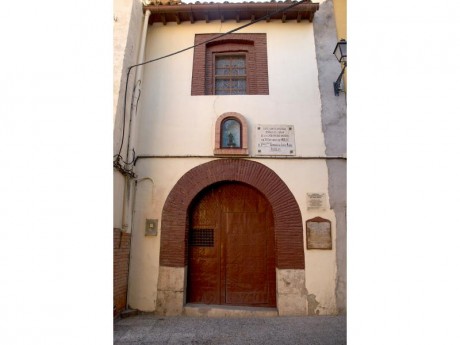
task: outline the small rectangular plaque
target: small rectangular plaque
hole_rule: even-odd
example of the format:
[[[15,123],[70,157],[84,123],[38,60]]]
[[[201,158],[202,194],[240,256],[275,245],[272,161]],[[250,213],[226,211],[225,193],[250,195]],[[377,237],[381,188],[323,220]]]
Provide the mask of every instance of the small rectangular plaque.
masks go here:
[[[307,210],[315,210],[324,209],[325,205],[325,193],[307,193]]]
[[[312,219],[306,221],[307,245],[307,249],[332,249],[331,223],[329,220],[320,217],[316,217]]]
[[[291,156],[295,155],[295,142],[294,125],[266,125],[258,124],[256,128],[257,155],[274,155]]]
[[[158,230],[158,219],[146,219],[145,232],[145,236],[157,236]]]

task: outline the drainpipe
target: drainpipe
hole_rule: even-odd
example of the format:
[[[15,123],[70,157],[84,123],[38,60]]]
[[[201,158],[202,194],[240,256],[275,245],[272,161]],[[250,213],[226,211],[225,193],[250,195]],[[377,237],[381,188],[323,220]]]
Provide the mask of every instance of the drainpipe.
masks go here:
[[[131,219],[129,209],[130,211],[130,197],[131,193],[132,185],[131,177],[127,175],[125,178],[125,188],[123,204],[122,227],[122,231],[130,231]],[[145,53],[145,47],[148,24],[149,18],[151,14],[150,9],[145,12],[143,28],[141,37],[140,48],[138,58],[138,64],[143,62]],[[131,105],[130,112],[130,117],[128,129],[128,134],[127,151],[126,155],[128,163],[134,160],[134,156],[130,153],[130,149],[132,145],[132,139],[131,135],[132,131],[132,120],[133,114]],[[133,95],[135,95],[137,90],[138,98],[140,95],[140,89],[141,81],[142,77],[143,65],[136,67],[136,71],[134,88]],[[129,168],[129,165],[126,167]]]
[[[135,81],[134,86],[133,95],[130,110],[130,117],[128,134],[127,153],[127,162],[131,162],[130,161],[135,158],[130,159],[130,147],[132,146],[131,139],[132,125],[133,109],[134,105],[133,102],[136,102],[135,114],[137,111],[137,102],[139,98],[141,93],[142,74],[143,70],[143,65],[140,66],[136,67]],[[149,18],[151,14],[151,10],[146,10],[144,20],[143,28],[141,37],[140,48],[138,56],[137,64],[140,64],[144,62],[145,50],[146,40],[148,25]]]
[[[131,190],[130,185],[131,187],[131,180],[130,176],[126,175],[124,177],[125,181],[124,190],[123,204],[122,223],[122,231],[127,232],[128,232],[129,228],[129,205]]]
[[[135,228],[134,227],[134,224],[135,206],[138,183],[148,180],[151,181],[152,185],[152,201],[153,199],[153,190],[154,182],[152,178],[148,177],[144,177],[144,178],[134,180],[133,195],[132,199],[131,212],[131,229]],[[130,282],[131,264],[131,260],[132,252],[131,254],[132,245],[134,237],[134,231],[131,231],[130,250],[130,254],[128,260],[128,280],[126,296],[126,309],[128,309],[129,305],[129,299]]]

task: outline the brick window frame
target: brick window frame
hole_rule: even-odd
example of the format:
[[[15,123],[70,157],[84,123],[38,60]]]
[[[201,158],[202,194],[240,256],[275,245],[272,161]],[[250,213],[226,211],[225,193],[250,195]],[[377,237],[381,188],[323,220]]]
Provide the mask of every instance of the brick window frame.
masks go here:
[[[195,34],[195,45],[199,44],[194,49],[193,67],[191,91],[191,96],[202,95],[214,95],[214,56],[217,54],[246,54],[247,84],[246,95],[269,95],[267,49],[266,34],[262,33],[253,33],[251,34],[230,34],[214,41],[209,42],[205,44],[200,44],[220,34]]]
[[[216,121],[215,126],[215,142],[214,155],[218,155],[220,156],[224,155],[228,155],[239,156],[237,155],[246,156],[249,154],[248,145],[248,128],[247,123],[245,119],[241,114],[234,112],[226,112],[220,116]],[[235,119],[240,123],[241,127],[241,131],[240,138],[241,146],[237,148],[223,148],[221,144],[221,131],[223,122],[228,119]]]

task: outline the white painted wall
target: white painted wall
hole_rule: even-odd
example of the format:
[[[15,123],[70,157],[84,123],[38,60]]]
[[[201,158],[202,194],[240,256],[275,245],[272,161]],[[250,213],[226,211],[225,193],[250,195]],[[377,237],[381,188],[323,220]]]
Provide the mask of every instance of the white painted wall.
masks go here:
[[[166,59],[145,66],[142,93],[138,115],[138,140],[136,148],[137,155],[213,155],[215,120],[224,112],[238,112],[246,118],[249,128],[249,150],[251,155],[255,154],[255,124],[287,124],[295,126],[296,156],[325,156],[325,147],[321,124],[321,107],[312,23],[303,23],[273,21],[269,23],[262,22],[244,29],[241,33],[267,33],[269,81],[270,95],[218,96],[190,96],[193,58],[193,49]],[[145,311],[154,311],[156,306],[161,230],[158,237],[144,237],[145,218],[158,219],[160,225],[163,206],[170,191],[181,176],[196,166],[208,162],[210,158],[189,158],[165,159],[140,159],[135,167],[139,178],[149,177],[153,179],[154,185],[147,181],[140,183],[137,192],[132,243],[128,302],[131,307]],[[258,161],[276,172],[292,191],[298,203],[302,214],[305,246],[305,220],[318,216],[332,220],[333,243],[335,244],[335,216],[327,204],[324,211],[307,212],[307,192],[328,193],[327,167],[325,160],[299,160],[265,159]],[[208,23],[155,24],[149,28],[146,51],[146,60],[153,59],[193,45],[195,33],[222,33],[241,25],[232,21],[227,23],[214,22]],[[305,280],[308,293],[315,295],[318,302],[320,314],[332,314],[336,312],[335,301],[336,254],[334,245],[333,250],[305,250]]]
[[[143,17],[141,0],[113,0],[113,77],[114,81],[113,96],[113,119],[115,135],[114,138],[114,151],[119,147],[115,144],[118,144],[121,138],[121,132],[122,118],[121,119],[123,109],[122,105],[124,94],[126,78],[126,71],[128,67],[136,63],[139,47],[139,42]]]
[[[141,0],[113,0],[113,108],[113,155],[118,154],[122,140],[123,126],[123,104],[125,88],[127,68],[137,62],[139,43],[143,17]],[[113,182],[113,227],[122,229],[122,216],[125,179],[121,173],[114,169]],[[124,147],[121,154],[126,161],[126,144],[128,140],[129,115],[124,118],[125,127],[125,132]],[[129,79],[134,79],[134,76]],[[130,96],[131,92],[127,94]]]
[[[136,147],[137,154],[213,154],[213,149],[215,120],[224,112],[233,111],[240,113],[247,119],[251,137],[255,123],[269,124],[276,123],[291,124],[295,126],[297,155],[323,155],[325,150],[321,129],[319,92],[312,24],[304,22],[300,23],[284,23],[274,21],[269,23],[258,23],[238,32],[245,33],[267,33],[269,81],[270,95],[218,96],[190,96],[193,58],[193,49],[174,56],[145,66],[144,71],[143,93],[140,107],[142,116],[139,120],[139,143]],[[172,22],[166,25],[156,24],[150,28],[147,39],[146,60],[154,59],[193,45],[195,33],[222,33],[237,27],[235,22],[222,23],[218,22],[206,24],[198,22],[194,24],[185,22],[178,25]],[[254,152],[255,141],[251,139],[250,153]]]

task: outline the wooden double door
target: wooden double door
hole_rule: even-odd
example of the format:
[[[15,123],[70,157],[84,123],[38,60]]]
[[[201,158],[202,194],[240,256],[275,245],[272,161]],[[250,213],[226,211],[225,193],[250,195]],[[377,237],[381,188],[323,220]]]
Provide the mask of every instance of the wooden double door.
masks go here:
[[[274,224],[272,209],[267,199],[257,190],[245,184],[228,182],[214,185],[204,191],[197,197],[190,210],[189,218],[190,222],[188,244],[188,262],[187,303],[194,303],[238,305],[276,307]]]

